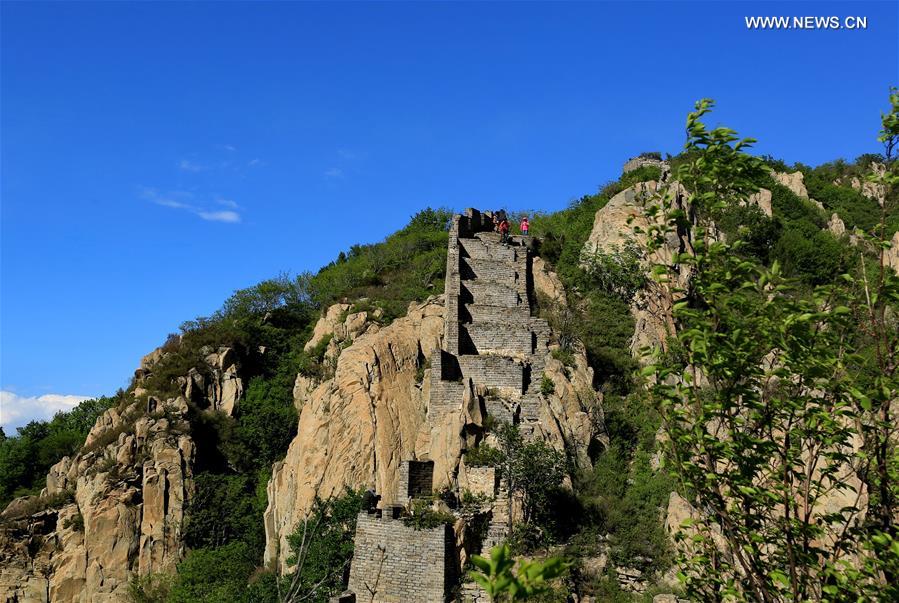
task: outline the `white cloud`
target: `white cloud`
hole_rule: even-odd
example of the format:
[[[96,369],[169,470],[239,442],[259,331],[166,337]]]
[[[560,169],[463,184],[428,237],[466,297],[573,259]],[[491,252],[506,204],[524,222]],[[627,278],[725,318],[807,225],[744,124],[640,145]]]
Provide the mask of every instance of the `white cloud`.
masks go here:
[[[330,178],[343,178],[343,172],[340,168],[332,167],[324,172],[324,176]]]
[[[241,221],[241,217],[239,213],[232,211],[211,211],[197,210],[195,213],[203,219],[209,221],[213,221],[231,223],[238,223]]]
[[[50,420],[56,412],[70,410],[79,403],[92,397],[86,396],[55,394],[48,394],[32,397],[20,396],[10,391],[2,390],[0,394],[0,424],[8,436],[14,435],[15,428],[26,425],[30,420]]]
[[[202,165],[194,162],[187,159],[183,159],[179,162],[179,166],[181,170],[192,172],[199,172],[204,170],[206,168]]]
[[[232,145],[226,144],[227,145],[223,145],[223,148],[228,151],[233,152],[237,151],[236,147]]]
[[[190,206],[181,202],[172,199],[166,198],[158,198],[153,200],[155,203],[162,206],[167,207],[179,209],[190,209]]]
[[[248,162],[248,167],[258,167],[264,165],[264,163],[261,159],[255,158]]]
[[[184,191],[175,191],[168,193],[161,193],[153,188],[142,188],[141,197],[161,206],[186,211],[198,216],[203,220],[230,223],[241,223],[241,215],[235,211],[239,206],[235,201],[227,199],[217,199],[216,202],[232,209],[226,211],[214,210],[192,203],[184,202],[194,199],[194,194]]]

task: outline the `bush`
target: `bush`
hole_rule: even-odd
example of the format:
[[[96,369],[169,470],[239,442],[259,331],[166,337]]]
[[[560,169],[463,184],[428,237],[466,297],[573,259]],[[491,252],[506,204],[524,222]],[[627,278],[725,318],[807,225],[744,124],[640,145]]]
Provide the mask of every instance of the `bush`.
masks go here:
[[[575,334],[585,347],[588,362],[594,370],[594,386],[609,392],[623,393],[629,391],[632,384],[632,377],[636,364],[630,351],[630,347],[635,325],[628,305],[618,297],[609,295],[598,291],[588,291],[578,313],[579,318],[575,323]]]
[[[573,367],[576,365],[574,354],[569,350],[562,348],[558,348],[551,352],[551,357],[562,363],[564,367],[568,368]]]
[[[583,251],[581,259],[585,270],[595,287],[601,292],[619,297],[628,304],[640,289],[645,286],[646,280],[644,269],[641,263],[642,253],[634,242],[630,241],[621,248],[616,248],[608,252],[597,250],[590,252]]]
[[[263,526],[263,514],[267,504],[265,487],[269,473],[266,469],[256,476],[252,474],[224,475],[205,472],[196,474],[194,479],[195,491],[188,508],[184,529],[184,543],[191,548],[215,548],[237,541],[243,541],[254,555],[261,557],[265,542]]]
[[[428,208],[412,217],[408,225],[378,244],[353,246],[342,261],[333,262],[320,270],[310,281],[311,297],[318,306],[324,307],[344,299],[366,298],[385,310],[384,321],[389,321],[404,314],[411,301],[420,300],[435,292],[442,290],[445,271],[449,223],[453,213],[449,210]]]
[[[771,252],[782,234],[782,222],[768,217],[756,206],[747,205],[728,207],[716,217],[716,224],[722,231],[729,242],[740,240],[742,245],[740,253],[752,257],[766,264],[772,262]]]
[[[84,519],[82,514],[79,512],[74,515],[74,516],[63,521],[62,526],[65,530],[71,528],[79,532],[84,532]]]
[[[307,600],[318,603],[327,603],[329,597],[343,590],[345,575],[353,555],[356,520],[361,507],[363,491],[347,491],[341,496],[326,500],[317,499],[307,519],[299,524],[296,530],[289,538],[292,554],[287,563],[293,567],[293,573],[283,578],[282,591],[286,593],[285,600],[290,600],[299,593],[309,595]]]
[[[275,462],[282,459],[296,433],[298,424],[298,415],[294,404],[292,391],[294,379],[287,374],[279,374],[269,378],[255,377],[250,380],[244,397],[236,411],[236,422],[231,440],[225,444],[224,448],[232,466],[244,471],[252,472],[262,468],[268,468]]]
[[[404,524],[417,530],[431,529],[446,525],[451,525],[457,520],[453,514],[433,509],[429,500],[420,499],[416,499],[412,501],[410,513],[403,517]]]
[[[540,390],[541,394],[545,396],[552,395],[555,391],[555,385],[551,378],[545,375],[542,378]]]
[[[167,600],[171,603],[218,603],[223,601],[250,602],[246,597],[248,580],[256,566],[256,557],[245,542],[234,542],[218,548],[202,548],[190,551],[183,561],[179,563],[177,575]]]
[[[316,378],[321,380],[330,378],[329,369],[324,362],[324,357],[330,343],[333,338],[333,334],[328,334],[320,340],[317,344],[307,351],[304,350],[298,354],[298,360],[297,364],[298,372],[308,377]]]
[[[494,466],[498,464],[501,458],[501,454],[499,450],[483,443],[466,451],[464,456],[466,465],[472,467]]]
[[[807,284],[818,285],[832,282],[835,276],[845,271],[848,261],[846,249],[830,232],[820,230],[802,223],[794,223],[785,228],[773,251],[774,258],[780,261],[787,274],[796,275]]]
[[[169,574],[159,573],[155,573],[144,576],[140,576],[134,575],[129,583],[129,598],[134,603],[164,603],[168,600],[171,589],[176,577]]]

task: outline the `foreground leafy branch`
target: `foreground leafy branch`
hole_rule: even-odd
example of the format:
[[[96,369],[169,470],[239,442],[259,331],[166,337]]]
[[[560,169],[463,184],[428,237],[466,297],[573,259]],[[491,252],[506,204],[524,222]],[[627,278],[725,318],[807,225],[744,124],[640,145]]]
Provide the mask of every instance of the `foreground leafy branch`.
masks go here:
[[[707,129],[701,119],[714,105],[705,99],[688,118],[686,151],[693,159],[680,167],[676,177],[689,193],[685,200],[670,189],[661,191],[646,204],[650,225],[636,233],[645,237],[647,257],[656,257],[674,239],[680,243],[668,262],[657,262],[653,268],[656,292],[667,299],[672,315],[667,351],[645,371],[662,414],[669,459],[696,514],[680,535],[680,563],[687,594],[700,600],[804,601],[809,600],[896,600],[899,557],[896,529],[897,474],[896,427],[890,411],[899,396],[896,368],[899,279],[883,262],[884,226],[867,237],[881,257],[876,277],[844,275],[836,283],[805,290],[784,276],[777,262],[768,268],[743,252],[741,239],[723,241],[713,221],[725,208],[748,203],[761,162],[744,152],[754,143],[725,128]],[[897,136],[897,99],[894,93],[892,113],[884,118],[884,138]],[[889,199],[894,199],[896,164],[888,156],[888,171],[881,179],[892,188]]]

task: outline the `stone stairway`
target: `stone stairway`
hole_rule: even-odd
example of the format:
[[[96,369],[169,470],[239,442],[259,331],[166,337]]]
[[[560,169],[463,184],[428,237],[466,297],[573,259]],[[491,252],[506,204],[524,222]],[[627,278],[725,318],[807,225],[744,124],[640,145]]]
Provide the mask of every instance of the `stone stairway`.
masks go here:
[[[550,328],[546,321],[532,316],[533,283],[531,254],[519,237],[504,246],[487,217],[470,208],[464,215],[454,217],[449,238],[446,280],[446,316],[443,351],[433,356],[428,421],[437,420],[443,413],[459,411],[466,391],[488,391],[480,400],[482,413],[497,422],[506,422],[519,425],[524,436],[529,438],[540,418],[541,405],[546,403],[539,391],[550,337]],[[509,536],[508,494],[501,488],[492,506],[491,518],[482,550],[485,554],[495,545],[504,541]]]
[[[447,263],[445,344],[432,373],[430,412],[439,413],[452,409],[462,401],[459,395],[466,387],[485,386],[494,400],[485,411],[496,419],[506,421],[536,421],[539,407],[539,390],[550,331],[547,321],[532,316],[531,300],[533,296],[530,252],[527,247],[517,242],[502,244],[498,233],[493,232],[490,220],[471,208],[462,216],[455,216],[450,232]],[[495,403],[498,397],[504,404]]]

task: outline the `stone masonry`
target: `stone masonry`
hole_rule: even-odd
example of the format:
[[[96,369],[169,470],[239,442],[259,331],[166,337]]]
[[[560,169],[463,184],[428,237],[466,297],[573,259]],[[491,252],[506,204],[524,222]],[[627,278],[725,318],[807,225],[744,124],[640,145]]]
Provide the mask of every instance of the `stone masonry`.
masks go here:
[[[352,561],[349,582],[349,591],[355,593],[357,601],[384,603],[438,603],[446,601],[458,574],[456,566],[454,531],[450,525],[444,525],[436,528],[417,530],[404,524],[402,520],[392,518],[390,513],[361,513],[357,520],[354,557]]]
[[[525,437],[532,433],[543,397],[538,390],[549,348],[550,329],[546,321],[532,316],[533,283],[531,255],[522,237],[513,237],[510,244],[503,245],[488,216],[470,208],[465,215],[454,216],[449,235],[445,296],[445,327],[443,348],[432,355],[427,421],[434,426],[451,413],[460,413],[467,395],[477,392],[482,417],[520,425]],[[415,530],[402,522],[403,507],[395,506],[359,514],[348,591],[367,603],[433,603],[450,600],[459,573],[456,534],[450,525],[428,530]],[[510,500],[492,468],[468,468],[466,490],[493,499],[487,531],[481,544],[483,552],[508,537]],[[405,460],[400,464],[396,502],[400,506],[432,494],[434,464],[428,461]]]
[[[414,498],[431,495],[433,488],[433,461],[412,461],[408,460],[402,462],[399,469],[398,490],[395,500],[397,505],[404,505]]]
[[[516,423],[537,421],[538,395],[535,386],[541,379],[550,332],[547,321],[531,316],[533,292],[531,254],[521,237],[513,237],[510,245],[501,244],[499,235],[493,231],[491,219],[470,208],[465,215],[456,215],[450,229],[445,287],[446,301],[444,348],[432,363],[429,419],[459,408],[464,390],[484,385],[491,393],[483,411],[498,420]]]

